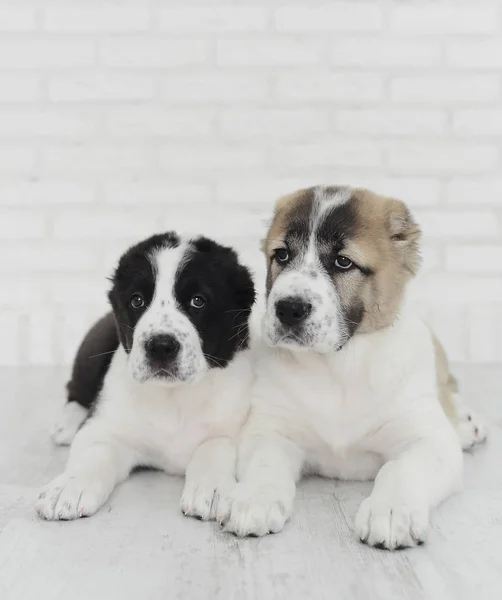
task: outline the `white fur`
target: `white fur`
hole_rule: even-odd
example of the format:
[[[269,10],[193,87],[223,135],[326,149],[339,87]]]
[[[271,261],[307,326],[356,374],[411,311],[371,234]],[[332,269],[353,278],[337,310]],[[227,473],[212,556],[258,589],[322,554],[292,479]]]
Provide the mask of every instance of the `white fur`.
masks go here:
[[[146,465],[158,468],[173,474],[187,474],[181,509],[188,515],[210,518],[215,514],[219,495],[227,495],[235,482],[235,448],[232,441],[247,416],[249,407],[248,396],[253,374],[249,351],[240,351],[225,369],[212,369],[198,382],[169,387],[162,386],[155,382],[138,383],[129,375],[127,355],[120,346],[112,360],[95,413],[81,428],[74,440],[65,472],[46,486],[39,494],[37,508],[40,515],[47,519],[72,519],[93,514],[103,505],[117,484],[126,478],[135,465]]]
[[[57,421],[54,425],[51,435],[53,442],[57,445],[70,445],[79,429],[87,417],[88,413],[87,409],[86,409],[76,402],[66,402]]]
[[[374,333],[356,335],[340,351],[321,354],[312,351],[300,352],[286,348],[261,348],[250,417],[241,434],[237,473],[239,482],[229,499],[221,503],[217,518],[226,524],[226,529],[238,535],[263,535],[271,531],[279,531],[292,513],[296,482],[304,472],[345,479],[363,480],[376,478],[372,494],[361,506],[356,521],[356,535],[364,541],[391,549],[419,544],[425,537],[431,509],[461,486],[462,454],[455,432],[440,406],[437,394],[433,344],[428,328],[405,302],[394,325]]]

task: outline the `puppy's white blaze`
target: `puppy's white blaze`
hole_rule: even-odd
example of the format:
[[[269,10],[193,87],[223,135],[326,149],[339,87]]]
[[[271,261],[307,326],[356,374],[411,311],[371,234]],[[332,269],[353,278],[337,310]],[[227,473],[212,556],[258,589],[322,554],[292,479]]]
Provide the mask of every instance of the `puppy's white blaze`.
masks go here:
[[[145,381],[154,375],[148,363],[145,353],[145,344],[151,336],[166,334],[173,335],[179,342],[181,346],[177,362],[178,381],[192,381],[201,376],[207,369],[207,363],[204,357],[200,339],[194,326],[178,305],[175,294],[175,288],[177,277],[189,257],[190,249],[188,243],[184,243],[175,248],[163,248],[151,254],[150,258],[155,276],[155,285],[154,294],[150,305],[139,320],[134,331],[132,350],[130,356],[130,366],[133,377],[139,381]],[[163,380],[163,384],[175,383],[175,381]]]

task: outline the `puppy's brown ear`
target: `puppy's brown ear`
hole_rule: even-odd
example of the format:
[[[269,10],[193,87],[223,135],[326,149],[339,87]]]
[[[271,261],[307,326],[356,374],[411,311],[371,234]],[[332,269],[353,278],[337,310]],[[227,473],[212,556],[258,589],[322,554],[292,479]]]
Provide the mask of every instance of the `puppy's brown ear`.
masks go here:
[[[420,241],[422,233],[420,228],[414,219],[410,211],[404,202],[397,200],[391,200],[389,224],[391,238],[402,257],[403,265],[412,275],[416,274],[421,264]]]

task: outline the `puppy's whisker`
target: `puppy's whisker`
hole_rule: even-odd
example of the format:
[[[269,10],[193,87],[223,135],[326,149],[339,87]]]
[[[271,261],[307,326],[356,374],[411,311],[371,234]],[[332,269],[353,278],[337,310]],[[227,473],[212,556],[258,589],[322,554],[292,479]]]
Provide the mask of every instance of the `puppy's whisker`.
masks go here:
[[[89,359],[94,358],[105,355],[112,354],[116,352],[116,350],[111,350],[113,351],[109,351],[93,355],[92,355],[88,357]]]

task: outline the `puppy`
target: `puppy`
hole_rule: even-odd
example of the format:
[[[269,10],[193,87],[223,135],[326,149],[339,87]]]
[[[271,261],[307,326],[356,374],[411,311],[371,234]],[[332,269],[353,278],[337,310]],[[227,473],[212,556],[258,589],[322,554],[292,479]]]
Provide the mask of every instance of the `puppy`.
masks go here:
[[[267,259],[267,306],[263,321],[263,346],[259,355],[250,416],[240,436],[237,473],[239,482],[230,497],[219,505],[218,520],[226,525],[226,530],[241,536],[280,532],[292,512],[296,481],[305,473],[351,480],[376,479],[371,496],[362,503],[356,518],[356,534],[366,544],[392,550],[420,544],[425,540],[431,509],[461,486],[463,460],[458,434],[466,447],[484,440],[485,428],[475,416],[455,405],[455,382],[449,375],[444,354],[412,307],[406,293],[407,283],[418,272],[420,230],[404,203],[363,190],[344,187],[317,187],[296,192],[279,200],[264,246]]]
[[[147,466],[187,476],[181,506],[185,514],[209,520],[215,513],[219,494],[227,493],[234,484],[236,453],[232,440],[247,416],[253,373],[248,347],[248,318],[256,295],[249,270],[241,265],[235,252],[206,238],[184,239],[173,232],[154,236],[134,246],[123,255],[113,276],[109,298],[113,312],[95,325],[80,348],[68,388],[69,395],[63,421],[56,429],[55,441],[68,444],[75,434],[65,472],[46,486],[38,495],[37,512],[47,520],[66,520],[92,515],[103,505],[117,484],[124,480],[135,466]]]

